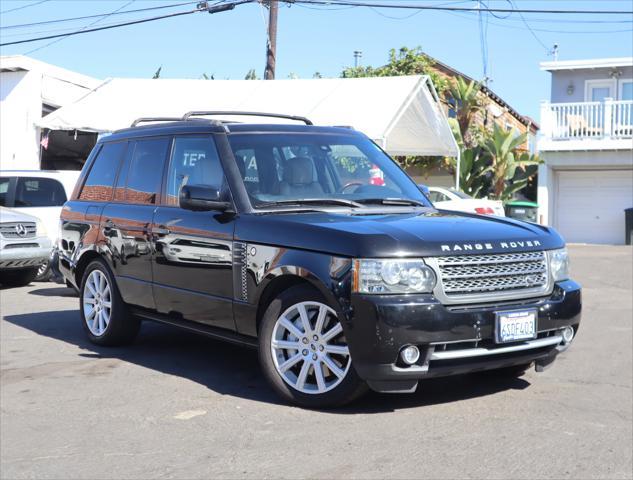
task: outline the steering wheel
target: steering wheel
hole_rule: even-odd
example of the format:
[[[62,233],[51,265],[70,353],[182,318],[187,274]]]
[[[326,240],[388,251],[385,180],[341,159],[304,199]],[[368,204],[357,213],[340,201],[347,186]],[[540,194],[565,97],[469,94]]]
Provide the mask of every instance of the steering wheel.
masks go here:
[[[356,186],[356,187],[364,185],[364,182],[358,181],[352,181],[347,183],[339,189],[339,193],[345,193],[345,190],[351,187]]]

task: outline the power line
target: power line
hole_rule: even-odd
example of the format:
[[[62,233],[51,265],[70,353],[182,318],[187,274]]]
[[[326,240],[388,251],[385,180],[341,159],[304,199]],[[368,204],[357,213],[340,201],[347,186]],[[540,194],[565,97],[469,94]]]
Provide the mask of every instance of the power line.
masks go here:
[[[477,12],[478,8],[434,5],[416,5],[406,4],[384,3],[357,2],[349,0],[281,0],[290,4],[319,5],[328,6],[337,5],[341,6],[364,7],[395,9],[414,9],[429,10],[452,11]],[[564,10],[526,9],[514,9],[493,7],[485,9],[489,12],[504,13],[526,13],[530,14],[534,13],[555,14],[589,14],[624,15],[633,15],[633,11],[617,10]]]
[[[517,12],[530,33],[537,42],[548,52],[550,51],[549,47],[539,38],[526,20],[525,18],[521,12]],[[515,7],[514,1],[510,0],[509,0],[511,5]]]
[[[103,17],[114,15],[119,15],[149,11],[163,9],[174,8],[180,6],[201,3],[198,1],[190,1],[173,4],[157,6],[111,13],[104,13],[85,16],[66,18],[43,21],[24,24],[9,25],[0,27],[0,29],[12,29],[28,27],[40,25],[59,23]],[[48,1],[50,0],[43,0]]]
[[[137,0],[131,0],[126,3],[109,14],[99,18],[80,29],[81,32],[92,26],[106,19],[110,16],[115,14],[130,5]],[[64,40],[68,35],[55,39],[48,43],[39,47],[37,47],[24,53],[24,55],[28,55]]]
[[[0,11],[0,14],[4,14],[20,10],[34,6],[50,1],[51,0],[41,0],[29,4],[2,11]]]
[[[32,42],[37,41],[69,36],[122,27],[132,25],[144,23],[196,13],[201,12],[216,13],[232,9],[238,5],[254,2],[256,0],[239,0],[231,3],[227,3],[215,6],[206,6],[206,3],[199,4],[199,8],[193,10],[175,13],[143,19],[120,23],[112,25],[74,31],[67,33],[27,39],[4,43],[0,43],[0,46],[5,46]]]

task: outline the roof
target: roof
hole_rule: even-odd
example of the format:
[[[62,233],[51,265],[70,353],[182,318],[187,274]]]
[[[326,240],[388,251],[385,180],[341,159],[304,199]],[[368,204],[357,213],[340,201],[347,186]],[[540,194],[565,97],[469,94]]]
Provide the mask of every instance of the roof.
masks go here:
[[[36,71],[53,78],[79,86],[92,89],[97,87],[102,81],[97,79],[44,62],[22,55],[14,55],[10,56],[0,56],[0,72],[32,71]]]
[[[364,133],[393,155],[424,155],[453,156],[457,155],[457,146],[443,111],[433,91],[427,76],[402,76],[395,77],[282,80],[229,80],[113,79],[107,80],[82,98],[48,115],[37,123],[41,127],[56,130],[79,130],[97,132],[111,132],[130,126],[135,119],[141,117],[180,117],[188,111],[196,110],[273,112],[307,117],[317,125],[341,125],[350,126]],[[283,123],[278,119],[268,119],[266,123]],[[231,120],[244,120],[239,117]],[[252,123],[252,117],[246,121]]]
[[[538,124],[532,119],[526,116],[522,115],[487,86],[482,84],[481,91],[487,96],[503,107],[507,109],[510,114],[527,127],[532,126],[538,130],[539,128]],[[425,54],[433,63],[432,67],[445,72],[447,74],[454,76],[459,76],[469,82],[476,81],[471,77],[440,61],[429,55]]]
[[[595,59],[577,60],[555,61],[540,62],[540,69],[544,71],[572,70],[583,69],[612,68],[631,66],[633,66],[633,57],[618,57],[614,58],[605,58]]]

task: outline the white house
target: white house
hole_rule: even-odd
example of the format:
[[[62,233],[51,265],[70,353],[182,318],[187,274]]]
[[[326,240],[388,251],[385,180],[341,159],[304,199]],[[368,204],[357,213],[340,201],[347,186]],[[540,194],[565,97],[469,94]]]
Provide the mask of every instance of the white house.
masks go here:
[[[538,146],[545,163],[539,167],[538,195],[540,222],[554,226],[570,242],[623,244],[625,239],[624,209],[633,207],[633,57],[587,60],[542,62],[540,66],[542,70],[551,72],[551,100],[543,103],[541,109],[541,135]]]
[[[41,131],[37,124],[43,116],[82,97],[102,82],[98,80],[24,56],[2,56],[0,60],[0,169],[21,169],[62,168],[84,154],[81,147],[83,138],[75,138],[74,132],[70,135],[66,133],[49,138],[48,149],[41,149]]]

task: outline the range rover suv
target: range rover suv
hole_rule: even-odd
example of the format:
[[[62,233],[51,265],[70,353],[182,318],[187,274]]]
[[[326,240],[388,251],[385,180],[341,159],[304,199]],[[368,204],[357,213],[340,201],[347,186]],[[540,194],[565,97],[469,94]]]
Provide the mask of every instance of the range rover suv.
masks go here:
[[[568,275],[568,257],[563,239],[549,227],[509,219],[436,210],[416,185],[383,150],[361,133],[348,128],[318,127],[299,117],[256,114],[288,118],[285,123],[238,123],[213,119],[230,117],[226,112],[192,112],[179,119],[140,119],[132,126],[100,140],[88,159],[72,196],[62,209],[59,269],[80,291],[80,315],[89,340],[102,346],[132,342],[143,319],[164,322],[238,344],[258,348],[262,370],[273,389],[285,399],[305,407],[331,407],[352,401],[369,388],[382,392],[411,392],[426,378],[489,370],[517,376],[533,365],[540,372],[571,344],[580,324],[581,288]]]

